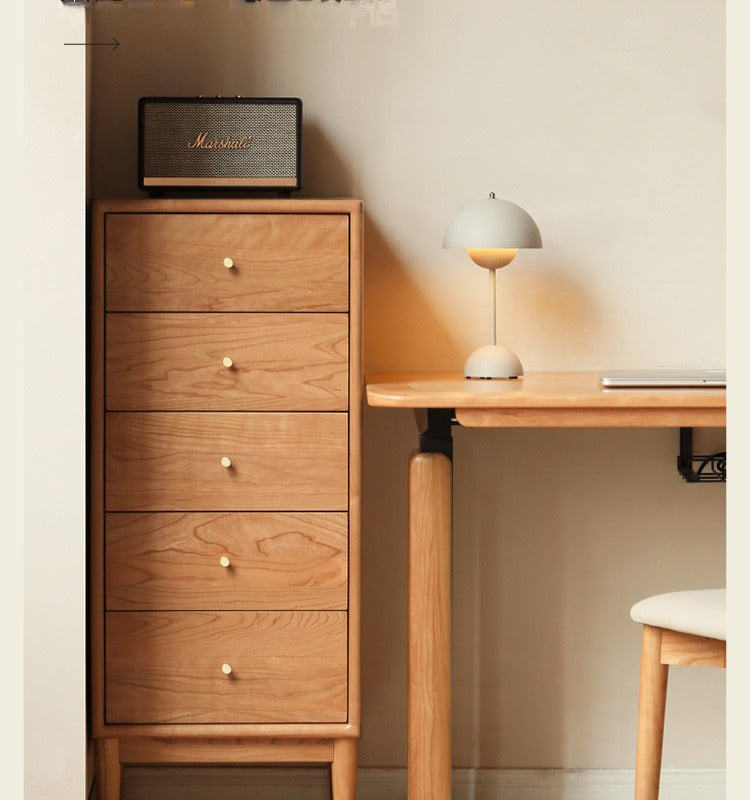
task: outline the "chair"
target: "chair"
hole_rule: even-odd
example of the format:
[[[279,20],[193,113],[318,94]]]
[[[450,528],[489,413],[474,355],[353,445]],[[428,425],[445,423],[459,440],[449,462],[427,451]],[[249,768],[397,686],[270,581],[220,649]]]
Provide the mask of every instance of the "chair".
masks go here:
[[[674,592],[650,597],[637,602],[631,609],[631,619],[643,625],[635,787],[635,800],[657,800],[659,792],[668,672],[669,665],[684,665],[726,667],[726,633],[725,588]]]

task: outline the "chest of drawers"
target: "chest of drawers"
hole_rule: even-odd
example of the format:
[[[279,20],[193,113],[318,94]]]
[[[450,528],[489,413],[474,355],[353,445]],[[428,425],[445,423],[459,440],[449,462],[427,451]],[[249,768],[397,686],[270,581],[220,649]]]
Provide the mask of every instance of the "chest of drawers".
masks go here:
[[[354,800],[360,715],[359,671],[362,207],[358,200],[151,199],[95,201],[92,210],[90,469],[92,731],[96,746],[98,800],[119,800],[122,764],[330,763],[334,800]]]

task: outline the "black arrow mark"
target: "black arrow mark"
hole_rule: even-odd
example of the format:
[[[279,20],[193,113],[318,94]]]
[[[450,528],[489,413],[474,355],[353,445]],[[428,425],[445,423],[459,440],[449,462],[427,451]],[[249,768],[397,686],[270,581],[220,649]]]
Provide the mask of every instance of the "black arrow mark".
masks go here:
[[[108,46],[112,47],[113,51],[117,49],[120,45],[119,41],[113,36],[112,42],[95,42],[73,43],[64,43],[65,46]]]

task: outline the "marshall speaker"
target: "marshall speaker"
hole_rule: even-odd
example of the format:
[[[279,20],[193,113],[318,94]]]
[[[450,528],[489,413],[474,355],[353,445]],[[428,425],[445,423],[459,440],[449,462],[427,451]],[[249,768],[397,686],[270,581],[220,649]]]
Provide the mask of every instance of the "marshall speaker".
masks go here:
[[[298,98],[144,97],[139,100],[139,184],[142,189],[155,193],[179,189],[212,189],[275,190],[283,194],[301,189],[301,141],[302,103]]]

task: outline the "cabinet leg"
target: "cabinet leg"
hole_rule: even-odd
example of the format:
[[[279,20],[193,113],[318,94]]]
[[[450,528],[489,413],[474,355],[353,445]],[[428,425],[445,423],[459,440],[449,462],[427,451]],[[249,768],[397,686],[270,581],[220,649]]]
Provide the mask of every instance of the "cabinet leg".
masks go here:
[[[332,795],[333,800],[355,800],[356,796],[358,758],[358,740],[352,738],[334,740],[333,760],[331,764],[331,773]]]
[[[122,769],[120,761],[119,739],[98,739],[95,743],[96,771],[96,782],[97,800],[120,800],[121,792],[121,777]]]

